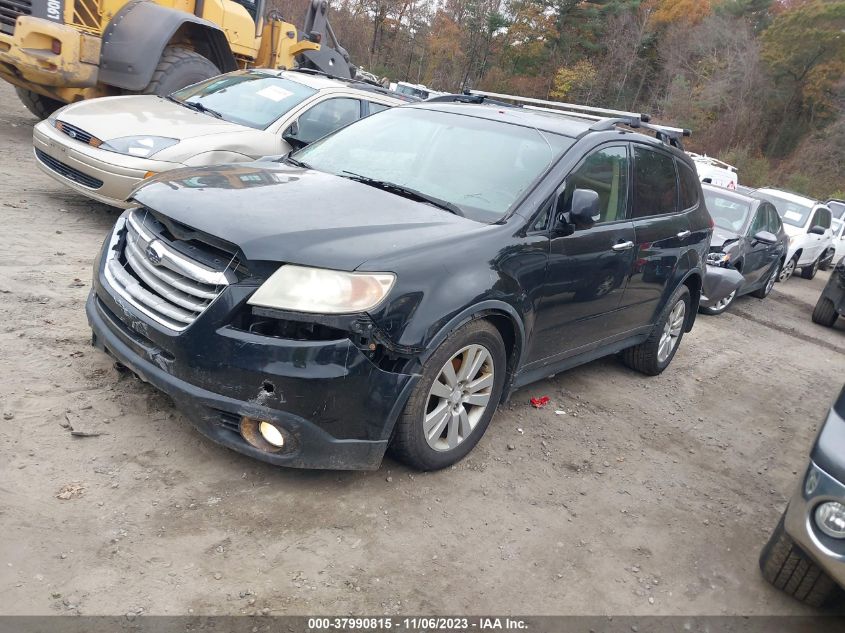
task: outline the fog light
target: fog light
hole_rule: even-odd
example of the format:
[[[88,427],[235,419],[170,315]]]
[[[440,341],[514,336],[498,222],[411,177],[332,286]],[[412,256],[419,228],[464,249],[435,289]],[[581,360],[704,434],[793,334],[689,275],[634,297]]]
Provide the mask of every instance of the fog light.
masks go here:
[[[278,448],[282,448],[285,443],[284,437],[277,427],[266,422],[260,422],[259,427],[259,431],[262,437],[270,444]]]
[[[824,534],[836,539],[845,539],[845,505],[837,502],[828,502],[821,505],[816,509],[815,516],[815,520],[818,527]]]

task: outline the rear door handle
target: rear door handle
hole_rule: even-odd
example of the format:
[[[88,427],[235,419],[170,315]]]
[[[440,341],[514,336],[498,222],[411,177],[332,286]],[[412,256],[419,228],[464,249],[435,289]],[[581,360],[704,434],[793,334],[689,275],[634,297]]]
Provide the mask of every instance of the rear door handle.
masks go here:
[[[679,232],[676,236],[680,239],[684,239],[690,236],[692,231],[688,230],[684,230],[686,231]]]
[[[616,244],[612,246],[612,250],[617,251],[622,251],[630,249],[634,247],[634,243],[631,241],[627,241],[625,242],[621,242]]]

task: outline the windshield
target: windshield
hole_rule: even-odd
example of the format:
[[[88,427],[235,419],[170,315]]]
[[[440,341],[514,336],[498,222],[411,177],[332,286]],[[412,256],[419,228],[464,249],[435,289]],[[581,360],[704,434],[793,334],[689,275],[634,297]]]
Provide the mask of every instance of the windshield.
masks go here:
[[[730,196],[724,196],[709,190],[705,190],[704,195],[707,208],[716,225],[721,228],[729,230],[735,233],[741,233],[748,219],[751,208],[750,202],[745,202]]]
[[[845,220],[845,203],[831,200],[827,202],[827,205],[830,210],[834,219]]]
[[[312,168],[342,176],[356,175],[409,188],[454,205],[467,217],[482,222],[494,222],[500,220],[519,197],[574,141],[570,138],[522,126],[458,114],[417,108],[399,107],[359,121],[295,153],[293,157]]]
[[[765,193],[758,190],[754,194],[757,198],[765,200],[772,203],[776,208],[783,222],[798,227],[803,227],[806,223],[813,208],[812,204],[804,204],[769,193]]]
[[[216,112],[225,120],[257,129],[265,129],[284,114],[310,96],[316,93],[316,90],[293,81],[259,72],[249,71],[239,71],[213,78],[175,92],[170,96],[180,101],[191,103],[198,103],[208,109]]]

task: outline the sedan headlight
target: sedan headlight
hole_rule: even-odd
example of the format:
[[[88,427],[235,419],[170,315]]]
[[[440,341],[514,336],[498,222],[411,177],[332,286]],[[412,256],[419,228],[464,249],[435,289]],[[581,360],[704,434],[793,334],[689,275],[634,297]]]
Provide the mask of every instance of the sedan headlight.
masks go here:
[[[248,301],[250,305],[300,312],[327,314],[343,314],[365,311],[373,308],[385,298],[392,288],[396,278],[393,273],[355,273],[290,265],[283,265],[261,285]]]
[[[722,252],[711,252],[707,254],[706,263],[713,266],[723,266],[727,265],[730,260],[730,255]]]
[[[128,136],[106,141],[99,148],[117,153],[127,155],[145,158],[149,157],[158,152],[179,142],[178,139],[165,137],[149,136]]]

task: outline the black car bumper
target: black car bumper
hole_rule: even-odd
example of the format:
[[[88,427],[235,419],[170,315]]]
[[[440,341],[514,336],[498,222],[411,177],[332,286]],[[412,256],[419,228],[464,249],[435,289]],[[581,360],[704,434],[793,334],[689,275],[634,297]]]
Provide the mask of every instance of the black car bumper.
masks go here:
[[[94,276],[94,286],[86,305],[87,318],[93,331],[93,345],[104,350],[144,380],[169,395],[202,434],[219,443],[257,459],[282,466],[334,469],[378,469],[396,421],[418,377],[380,370],[348,339],[329,341],[302,341],[263,336],[219,324],[250,296],[252,288],[229,287],[192,326],[177,334],[166,330],[110,292],[100,265]],[[240,422],[244,417],[271,422],[284,431],[287,439],[284,450],[272,453],[255,448],[239,433]]]

